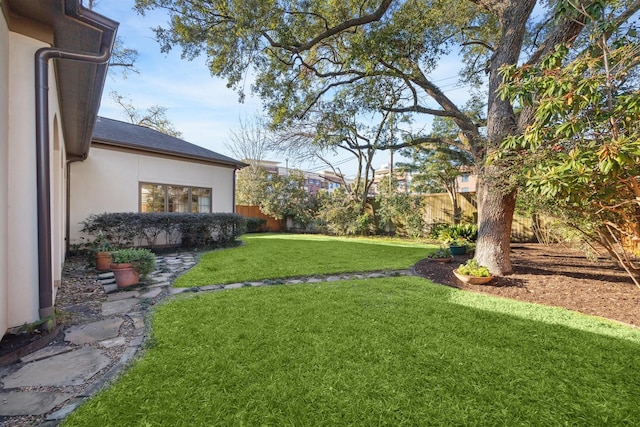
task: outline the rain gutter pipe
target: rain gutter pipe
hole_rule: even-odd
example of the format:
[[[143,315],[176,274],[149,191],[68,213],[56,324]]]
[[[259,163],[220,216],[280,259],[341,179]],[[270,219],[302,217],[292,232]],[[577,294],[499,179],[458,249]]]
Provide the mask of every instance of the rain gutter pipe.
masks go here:
[[[54,48],[40,48],[35,55],[36,126],[37,213],[38,221],[38,258],[39,288],[39,315],[41,319],[54,315],[53,292],[52,251],[50,165],[49,110],[48,95],[49,84],[48,77],[48,63],[50,59],[59,59],[101,64],[106,63],[110,57],[110,48],[103,49],[100,54],[96,55],[66,51]]]

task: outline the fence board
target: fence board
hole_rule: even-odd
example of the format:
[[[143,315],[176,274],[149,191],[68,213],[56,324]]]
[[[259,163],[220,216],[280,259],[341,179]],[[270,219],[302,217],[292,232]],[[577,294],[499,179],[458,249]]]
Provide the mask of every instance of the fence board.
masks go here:
[[[272,217],[268,216],[264,214],[260,211],[259,206],[236,205],[236,213],[245,217],[249,217],[265,219],[267,221],[266,225],[267,231],[274,232],[279,232],[283,231],[283,221],[278,220]]]
[[[453,224],[453,207],[449,195],[445,193],[421,195],[423,201],[422,203],[424,211],[423,219],[427,225],[442,223]],[[535,236],[533,229],[533,222],[531,218],[521,216],[516,214],[513,221],[511,235],[512,241],[535,241]],[[457,200],[462,212],[462,222],[477,223],[477,206],[475,193],[458,193]]]

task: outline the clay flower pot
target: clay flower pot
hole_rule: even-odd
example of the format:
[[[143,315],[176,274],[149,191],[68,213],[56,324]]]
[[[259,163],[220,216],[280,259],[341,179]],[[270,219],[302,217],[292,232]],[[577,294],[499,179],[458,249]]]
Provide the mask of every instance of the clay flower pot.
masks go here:
[[[102,251],[96,253],[96,269],[100,271],[105,271],[110,269],[110,267],[112,260],[111,253],[109,252],[102,252]]]
[[[114,275],[118,288],[123,288],[134,285],[139,283],[139,278],[140,274],[134,270],[132,264],[128,263],[124,263],[122,264],[111,264],[110,267]]]
[[[452,261],[452,257],[444,258],[434,258],[430,257],[428,258],[429,262],[448,263]]]
[[[453,272],[456,277],[461,281],[468,284],[477,285],[485,284],[489,282],[493,279],[493,276],[483,277],[466,275],[459,273],[457,269],[453,270]]]

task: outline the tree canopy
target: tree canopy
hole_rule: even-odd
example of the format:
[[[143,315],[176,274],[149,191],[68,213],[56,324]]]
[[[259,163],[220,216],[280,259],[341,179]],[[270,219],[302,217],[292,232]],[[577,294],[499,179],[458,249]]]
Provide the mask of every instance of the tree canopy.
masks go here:
[[[255,78],[252,90],[261,97],[274,125],[287,126],[304,120],[314,112],[340,105],[339,99],[348,99],[358,104],[360,117],[387,112],[405,115],[407,124],[424,116],[450,118],[458,128],[457,138],[437,137],[407,127],[405,137],[389,143],[396,147],[432,143],[456,147],[469,153],[479,169],[478,198],[479,230],[476,258],[496,275],[510,272],[509,244],[516,192],[504,173],[507,165],[501,162],[486,163],[489,156],[498,150],[506,137],[522,134],[533,122],[533,107],[516,108],[510,99],[500,97],[497,91],[502,81],[501,69],[505,66],[536,66],[559,45],[568,45],[577,56],[592,42],[588,37],[592,30],[606,23],[606,35],[612,35],[640,9],[639,0],[594,1],[590,0],[471,0],[467,1],[427,0],[136,0],[139,12],[158,7],[166,8],[170,15],[170,24],[155,31],[164,51],[180,46],[186,59],[205,54],[212,74],[224,78],[243,98],[247,74]],[[430,75],[436,66],[450,54],[460,54],[463,64],[451,74],[459,73],[467,84],[474,84],[483,90],[486,107],[486,121],[480,122],[465,112],[437,84]]]

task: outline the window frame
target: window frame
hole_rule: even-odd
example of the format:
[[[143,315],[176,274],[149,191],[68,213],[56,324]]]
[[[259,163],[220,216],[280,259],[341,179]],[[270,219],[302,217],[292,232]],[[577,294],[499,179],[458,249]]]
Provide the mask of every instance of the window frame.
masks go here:
[[[209,187],[203,187],[187,185],[174,184],[140,181],[138,187],[138,212],[143,213],[143,200],[142,191],[144,186],[147,185],[161,187],[164,195],[163,206],[163,212],[169,212],[169,187],[181,187],[187,189],[187,197],[186,195],[187,203],[185,209],[185,213],[193,213],[193,190],[204,190],[209,192],[208,212],[194,212],[197,213],[212,213],[213,193],[213,188]],[[203,205],[196,203],[196,209]],[[157,211],[146,211],[149,212],[159,212]]]

